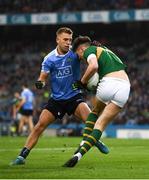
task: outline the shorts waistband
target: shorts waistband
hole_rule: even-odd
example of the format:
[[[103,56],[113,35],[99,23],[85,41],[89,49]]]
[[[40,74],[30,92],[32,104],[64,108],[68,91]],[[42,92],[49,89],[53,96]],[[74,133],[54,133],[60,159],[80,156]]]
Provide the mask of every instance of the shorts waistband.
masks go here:
[[[99,81],[101,82],[105,80],[114,80],[126,83],[126,84],[130,85],[130,81],[125,80],[120,78],[110,77],[104,77]]]

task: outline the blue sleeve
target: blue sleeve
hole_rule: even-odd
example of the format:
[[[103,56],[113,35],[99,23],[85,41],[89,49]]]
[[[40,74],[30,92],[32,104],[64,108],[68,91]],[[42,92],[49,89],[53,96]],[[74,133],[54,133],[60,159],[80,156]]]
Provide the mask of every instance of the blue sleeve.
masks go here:
[[[80,61],[79,56],[75,53],[74,55],[77,60]]]
[[[71,52],[72,57],[78,61],[80,64],[80,60],[78,55],[72,51]]]
[[[23,91],[21,94],[21,98],[26,99],[26,93]]]
[[[51,64],[50,60],[49,59],[45,57],[43,62],[42,63],[41,72],[44,72],[49,73],[50,72]]]

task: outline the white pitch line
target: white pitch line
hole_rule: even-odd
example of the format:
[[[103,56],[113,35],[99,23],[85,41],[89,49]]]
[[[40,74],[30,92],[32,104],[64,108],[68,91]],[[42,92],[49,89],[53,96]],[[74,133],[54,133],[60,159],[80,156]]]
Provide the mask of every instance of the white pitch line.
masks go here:
[[[67,148],[69,147],[64,147],[62,148],[36,148],[32,150],[35,151],[54,151],[52,150],[56,151],[65,150],[71,150],[76,148],[74,147],[75,148],[71,147]],[[10,149],[2,148],[1,147],[0,152],[11,151],[19,151],[22,149]]]
[[[59,148],[33,148],[32,151],[52,151],[55,150],[53,151],[67,150],[73,150],[77,148],[75,147],[63,147]],[[9,152],[10,150],[10,152],[15,151],[20,151],[21,149],[14,148],[16,149],[14,149],[0,148],[0,152],[5,152],[5,151]],[[141,149],[145,147],[143,146],[134,146],[130,148],[137,148]],[[110,150],[117,149],[119,148],[112,147],[110,147]],[[120,148],[122,147],[118,147]]]

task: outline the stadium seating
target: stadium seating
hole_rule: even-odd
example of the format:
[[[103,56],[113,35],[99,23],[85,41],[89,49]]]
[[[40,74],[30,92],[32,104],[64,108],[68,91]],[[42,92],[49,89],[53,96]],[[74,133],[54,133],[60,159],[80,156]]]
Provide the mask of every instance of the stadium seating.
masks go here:
[[[100,0],[92,0],[92,3],[90,3],[90,0],[85,0],[81,1],[75,0],[72,1],[68,0],[41,0],[43,1],[37,0],[10,0],[12,1],[6,0],[0,0],[0,12],[3,13],[8,13],[6,12],[13,13],[22,13],[51,12],[63,12],[81,11],[86,10],[86,7],[88,7],[88,11],[95,10],[103,10],[116,9],[120,10],[131,9],[145,8],[148,7],[149,3],[147,0]]]

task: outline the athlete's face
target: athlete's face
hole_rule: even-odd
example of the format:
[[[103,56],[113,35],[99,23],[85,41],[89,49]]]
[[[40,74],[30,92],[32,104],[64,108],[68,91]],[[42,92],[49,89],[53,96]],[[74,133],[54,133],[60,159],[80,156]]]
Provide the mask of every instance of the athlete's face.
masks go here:
[[[64,54],[68,52],[72,43],[72,34],[64,33],[62,33],[58,35],[56,39],[58,51],[60,54]]]
[[[19,98],[20,96],[21,95],[17,92],[14,94],[15,98]]]
[[[85,49],[86,48],[82,45],[81,45],[77,48],[76,52],[81,60],[83,60],[83,56]]]

